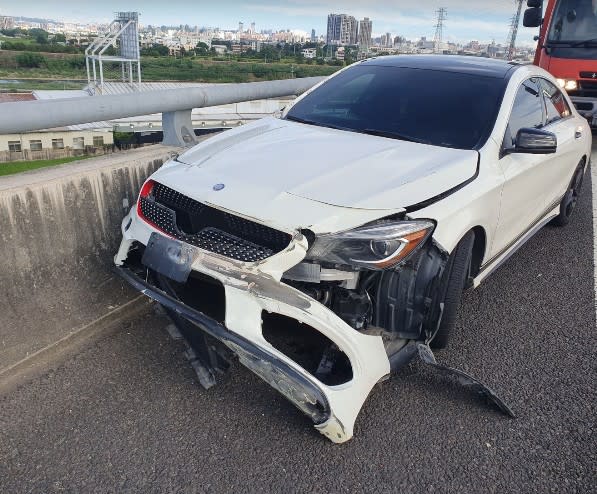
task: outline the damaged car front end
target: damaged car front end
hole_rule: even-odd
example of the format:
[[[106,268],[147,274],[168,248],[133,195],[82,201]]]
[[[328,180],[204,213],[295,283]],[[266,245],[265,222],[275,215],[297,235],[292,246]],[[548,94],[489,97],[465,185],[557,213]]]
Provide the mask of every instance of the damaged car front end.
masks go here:
[[[550,75],[538,68],[464,57],[400,57],[366,60],[341,71],[298,99],[277,118],[266,118],[216,135],[166,163],[144,183],[137,202],[122,222],[123,239],[115,260],[118,271],[129,283],[164,307],[192,349],[192,363],[204,388],[211,387],[235,358],[285,396],[312,420],[317,430],[338,444],[351,438],[356,418],[372,388],[414,358],[483,396],[507,416],[513,411],[490,389],[468,374],[437,362],[430,347],[443,348],[456,324],[463,289],[476,287],[550,220],[564,226],[572,213],[590,154],[590,133],[585,122],[570,108],[557,120],[543,122],[543,93],[536,90],[541,84],[551,88]],[[529,99],[541,124],[525,128],[516,115],[518,98]]]
[[[163,305],[189,340],[193,341],[193,331],[206,334],[209,340],[195,340],[193,345],[207,376],[203,384],[208,387],[234,357],[280,392],[313,420],[316,428],[334,442],[344,442],[352,437],[355,420],[372,387],[414,356],[408,341],[427,341],[432,335],[442,307],[433,307],[434,292],[441,289],[442,274],[448,255],[432,240],[433,222],[424,220],[409,221],[402,212],[341,233],[317,235],[310,230],[282,231],[188,197],[161,183],[159,170],[142,188],[137,205],[122,222],[123,241],[115,260],[119,273],[138,290]],[[297,346],[307,344],[306,355],[296,354],[280,336],[289,328]],[[322,210],[335,208],[320,204]]]

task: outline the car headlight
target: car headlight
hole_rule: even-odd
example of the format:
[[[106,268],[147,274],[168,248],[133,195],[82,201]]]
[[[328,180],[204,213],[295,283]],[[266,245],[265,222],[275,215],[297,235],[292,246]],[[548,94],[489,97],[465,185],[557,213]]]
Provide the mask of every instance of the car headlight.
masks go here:
[[[577,89],[578,88],[578,84],[576,80],[564,79],[558,78],[557,81],[558,85],[562,88],[568,91],[572,91]]]
[[[308,251],[305,259],[372,269],[386,269],[394,266],[403,261],[427,240],[432,233],[435,226],[433,222],[426,220],[414,220],[382,223],[362,227],[349,231],[318,236]]]

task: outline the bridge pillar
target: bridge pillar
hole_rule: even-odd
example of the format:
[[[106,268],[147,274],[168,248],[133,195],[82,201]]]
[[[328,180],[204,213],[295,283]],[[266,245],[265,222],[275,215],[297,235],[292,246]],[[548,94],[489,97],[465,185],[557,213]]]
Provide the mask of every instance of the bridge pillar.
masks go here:
[[[187,110],[164,112],[162,116],[163,139],[162,144],[171,146],[188,147],[197,143],[193,128],[191,115],[192,109]]]

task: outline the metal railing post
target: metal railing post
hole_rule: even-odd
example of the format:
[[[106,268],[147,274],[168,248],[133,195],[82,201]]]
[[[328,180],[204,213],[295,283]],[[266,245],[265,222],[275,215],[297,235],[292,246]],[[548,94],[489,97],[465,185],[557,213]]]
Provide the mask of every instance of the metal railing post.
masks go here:
[[[195,144],[196,142],[192,121],[192,110],[185,110],[181,111],[167,112],[162,113],[162,118],[163,140],[161,144],[173,146],[187,147]]]

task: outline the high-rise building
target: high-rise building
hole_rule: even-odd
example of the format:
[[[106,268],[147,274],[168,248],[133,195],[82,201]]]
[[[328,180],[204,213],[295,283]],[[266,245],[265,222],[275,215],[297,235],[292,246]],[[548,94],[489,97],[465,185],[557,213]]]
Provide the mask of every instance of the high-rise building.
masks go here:
[[[244,26],[243,22],[241,22],[243,21],[239,22],[238,27],[238,32],[241,33],[243,32]]]
[[[315,42],[316,40],[316,33],[315,29],[312,29],[311,33],[311,37],[310,41],[312,42]]]
[[[348,45],[353,45],[357,43],[358,27],[357,21],[353,16],[349,16],[345,14],[332,14],[334,13],[328,15],[327,31],[326,40],[327,44]]]
[[[371,45],[372,21],[368,18],[365,17],[363,20],[359,21],[358,35],[358,39],[359,51],[363,53],[369,52]]]
[[[255,22],[253,22],[251,23],[250,32],[251,34],[255,34]]]
[[[13,29],[14,27],[14,21],[13,17],[7,16],[0,16],[0,29]]]
[[[386,35],[386,46],[388,47],[392,47],[393,45],[393,38],[391,33],[387,32]]]
[[[340,40],[341,20],[342,16],[333,13],[328,15],[327,24],[326,44],[338,44]]]
[[[358,28],[358,24],[356,18],[352,16],[344,16],[342,20],[341,29],[341,34],[340,38],[341,44],[346,45],[357,45]]]

